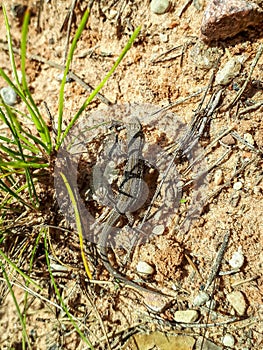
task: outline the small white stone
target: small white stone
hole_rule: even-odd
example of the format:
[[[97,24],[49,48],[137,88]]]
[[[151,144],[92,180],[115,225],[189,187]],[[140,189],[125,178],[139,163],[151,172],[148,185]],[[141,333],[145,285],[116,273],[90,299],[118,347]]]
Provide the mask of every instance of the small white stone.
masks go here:
[[[118,11],[113,9],[110,9],[108,16],[108,19],[112,20],[113,19],[116,17],[117,17],[118,13]]]
[[[152,229],[152,233],[155,235],[162,235],[164,231],[165,228],[164,225],[161,224],[156,226]]]
[[[233,189],[237,191],[241,189],[242,189],[243,185],[241,181],[237,181],[239,182],[235,182],[233,186]]]
[[[168,9],[170,5],[169,0],[152,0],[150,6],[151,11],[156,14],[164,14]]]
[[[198,318],[198,312],[195,310],[187,310],[183,311],[177,311],[174,313],[174,317],[173,317],[176,322],[186,323],[190,323],[195,322]]]
[[[245,133],[244,136],[244,140],[251,145],[254,145],[254,141],[253,136],[249,133]]]
[[[9,86],[7,87],[3,87],[0,91],[1,96],[5,104],[12,106],[16,104],[17,102],[17,95],[13,88]]]
[[[146,262],[144,261],[139,261],[136,267],[138,273],[145,275],[150,275],[154,273],[154,268]]]
[[[226,333],[222,339],[222,342],[224,346],[232,348],[234,347],[235,341],[234,337],[229,333]]]
[[[219,85],[227,85],[238,75],[240,71],[242,66],[239,59],[235,57],[234,57],[227,62],[223,68],[218,71],[215,79],[215,83]]]
[[[159,35],[161,42],[165,43],[168,42],[168,36],[169,35],[160,33]]]
[[[56,78],[57,78],[58,81],[62,81],[63,77],[64,77],[64,73],[59,73],[61,74],[58,74]],[[72,81],[72,80],[67,74],[66,79],[66,83],[68,83]]]
[[[229,259],[229,264],[232,268],[236,269],[240,269],[243,266],[244,262],[244,257],[241,246],[238,250],[239,251],[234,252],[230,260]]]
[[[202,291],[194,298],[193,303],[194,306],[199,306],[203,305],[209,300],[209,296],[206,292]]]
[[[211,309],[209,310],[214,310],[216,307],[216,301],[214,300],[208,300],[206,303],[207,308]]]
[[[218,185],[222,184],[223,178],[223,173],[221,169],[217,169],[214,174],[214,181],[215,185],[219,186]]]
[[[243,295],[240,291],[233,291],[227,295],[227,299],[230,304],[238,314],[239,315],[241,316],[245,314],[246,308],[246,303],[245,299]]]

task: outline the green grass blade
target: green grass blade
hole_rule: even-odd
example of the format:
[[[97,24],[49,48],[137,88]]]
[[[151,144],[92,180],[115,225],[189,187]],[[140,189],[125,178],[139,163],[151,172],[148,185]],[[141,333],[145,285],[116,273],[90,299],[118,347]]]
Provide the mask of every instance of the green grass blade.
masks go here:
[[[30,13],[28,9],[25,14],[22,28],[21,47],[21,64],[22,82],[22,86],[24,91],[30,102],[30,110],[34,113],[30,113],[33,121],[40,133],[41,138],[47,147],[48,153],[50,153],[52,148],[51,139],[49,131],[47,125],[42,117],[40,112],[33,99],[27,84],[26,73],[26,56],[27,38]],[[29,103],[26,104],[29,106]]]
[[[2,167],[6,169],[10,168],[14,169],[18,169],[18,170],[22,168],[27,169],[33,168],[37,169],[50,167],[48,163],[40,163],[21,161],[10,161],[4,162],[0,160],[0,167]]]
[[[50,275],[52,284],[54,288],[56,295],[64,311],[67,315],[71,323],[78,333],[83,341],[88,345],[90,349],[94,350],[93,346],[92,345],[79,328],[75,321],[74,322],[73,318],[65,304],[60,294],[59,290],[57,286],[53,275],[51,269],[48,253],[48,251],[47,238],[45,234],[44,238],[44,242],[45,252],[48,270]]]
[[[19,80],[16,67],[13,50],[12,43],[12,41],[10,27],[6,11],[4,4],[2,4],[2,8],[5,22],[6,31],[8,43],[8,47],[10,60],[12,71],[14,75],[17,84],[19,87]]]
[[[0,260],[0,264],[2,271],[3,275],[7,284],[9,291],[15,304],[15,305],[19,318],[22,328],[22,349],[25,350],[26,348],[26,342],[31,350],[30,342],[29,344],[29,339],[27,335],[26,329],[26,325],[24,321],[24,319],[20,310],[18,302],[16,298],[7,274],[5,270],[4,266]]]
[[[41,287],[35,282],[26,274],[21,270],[8,258],[4,252],[0,249],[0,255],[7,263],[9,265],[22,277],[31,284],[35,286],[38,289],[42,291],[43,291],[43,288]]]
[[[29,203],[25,202],[25,200],[17,194],[24,190],[27,186],[25,185],[15,191],[10,188],[5,182],[0,179],[0,189],[6,193],[7,193],[11,196],[10,197],[9,199],[8,197],[3,200],[0,206],[0,209],[2,209],[6,207],[7,203],[11,202],[11,209],[13,209],[13,205],[12,205],[14,198],[19,202],[25,206],[31,209],[31,210],[35,210],[35,207],[33,206]]]
[[[139,34],[141,29],[141,27],[140,26],[135,29],[135,30],[125,47],[109,72],[102,81],[94,90],[86,100],[84,103],[70,122],[64,132],[62,136],[61,141],[59,145],[61,145],[61,144],[69,132],[72,127],[75,123],[79,117],[89,104],[105,84],[114,72],[128,51]]]
[[[35,163],[27,162],[24,155],[24,151],[19,138],[16,127],[16,119],[13,114],[10,108],[4,103],[3,103],[7,112],[8,118],[6,116],[0,108],[0,115],[2,119],[8,127],[12,134],[16,145],[18,149],[18,153],[20,156],[20,160],[4,162],[0,160],[0,167],[11,167],[20,169],[23,168],[25,169],[25,174],[28,187],[29,195],[33,204],[39,206],[38,198],[33,181],[29,168],[34,167]],[[37,164],[37,168],[41,167],[41,164]]]
[[[10,27],[5,7],[3,4],[3,11],[5,23],[8,42],[9,55],[11,64],[12,71],[16,81],[16,85],[12,83],[12,82],[3,71],[4,70],[0,69],[0,74],[6,81],[9,86],[12,87],[26,105],[31,117],[42,140],[45,146],[45,150],[49,155],[52,150],[52,144],[50,134],[48,128],[37,107],[33,99],[27,86],[26,79],[25,62],[26,64],[26,45],[28,28],[29,20],[29,11],[26,11],[24,18],[22,30],[21,47],[21,60],[22,82],[22,87],[20,84],[15,63],[12,42]]]
[[[30,16],[30,14],[29,10],[26,10],[24,17],[22,29],[21,46],[21,63],[22,83],[22,87],[24,91],[27,91],[28,89],[26,77],[26,41],[28,32],[28,28]]]
[[[4,145],[1,145],[0,143],[0,150],[1,150],[6,154],[4,155],[9,155],[10,157],[14,159],[19,160],[21,159],[21,157],[20,153],[11,149],[10,146],[8,147]]]
[[[29,274],[32,270],[32,269],[36,252],[37,248],[38,248],[40,239],[41,239],[42,235],[43,228],[41,228],[34,245],[33,248],[32,253],[30,257],[29,268]],[[28,307],[27,303],[28,299],[28,295],[29,293],[27,289],[25,292],[24,304],[23,317],[23,319],[25,324],[26,324],[27,318],[27,311]],[[26,287],[29,287],[29,281],[26,281]]]
[[[65,175],[66,174],[61,173],[60,174],[67,189],[73,208],[74,208],[75,220],[79,237],[81,254],[85,270],[89,279],[91,280],[92,278],[91,272],[86,259],[84,249],[83,239],[83,235],[82,224],[77,202],[73,191]]]
[[[25,96],[13,83],[10,79],[0,67],[0,74],[10,87],[12,87],[17,94],[25,104],[26,104],[29,111],[31,117],[35,115],[33,110],[29,104]],[[39,118],[36,117],[35,120],[32,119],[34,123],[39,134],[40,136],[43,131],[43,127],[42,129],[41,123],[39,123]],[[49,149],[46,144],[45,142],[38,138],[36,138],[38,144],[41,145],[46,152],[49,153]],[[14,115],[13,110],[9,105],[7,110],[12,111],[13,116]],[[17,128],[20,129],[22,128],[21,124],[19,127],[17,124]],[[2,104],[5,108],[6,109],[7,104],[6,106],[3,102]],[[31,118],[27,118],[30,120],[31,120]]]
[[[59,97],[59,103],[58,120],[57,141],[57,146],[60,142],[63,115],[64,101],[64,91],[66,82],[66,78],[69,70],[70,65],[72,61],[74,52],[78,41],[85,27],[89,17],[90,12],[88,8],[84,14],[81,20],[81,22],[73,39],[73,41],[71,45],[67,59],[63,78],[61,84],[60,92]]]

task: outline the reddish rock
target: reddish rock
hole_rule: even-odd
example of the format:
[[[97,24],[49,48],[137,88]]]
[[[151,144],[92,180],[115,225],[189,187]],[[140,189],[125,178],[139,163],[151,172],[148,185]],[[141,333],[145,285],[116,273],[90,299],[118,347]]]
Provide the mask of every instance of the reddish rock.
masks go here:
[[[234,36],[251,25],[256,26],[263,23],[263,11],[262,0],[256,0],[253,2],[242,0],[211,0],[204,12],[201,28],[201,36],[204,41],[209,42],[214,40],[223,39]]]

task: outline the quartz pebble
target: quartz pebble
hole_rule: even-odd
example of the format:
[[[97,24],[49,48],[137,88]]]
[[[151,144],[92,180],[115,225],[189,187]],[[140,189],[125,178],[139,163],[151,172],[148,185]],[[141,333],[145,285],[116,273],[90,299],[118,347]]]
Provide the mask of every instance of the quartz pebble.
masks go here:
[[[161,225],[157,225],[152,229],[152,233],[155,235],[159,235],[163,234],[165,228],[164,225],[160,224]]]
[[[203,305],[209,300],[209,296],[206,292],[202,291],[194,298],[193,303],[194,306],[199,306]]]
[[[168,42],[169,38],[168,40],[168,36],[169,35],[165,34],[160,33],[159,38],[160,36],[160,40],[164,43]]]
[[[233,291],[227,295],[227,299],[230,304],[234,309],[237,313],[237,314],[241,316],[245,314],[246,308],[246,303],[245,299],[243,295],[240,291]]]
[[[167,11],[170,6],[169,0],[152,0],[150,6],[152,12],[156,14],[163,14]]]
[[[222,342],[224,346],[232,348],[234,347],[235,341],[234,337],[229,333],[226,333],[222,339]]]
[[[243,186],[243,185],[241,181],[238,181],[234,183],[233,188],[235,191],[241,190]]]
[[[142,274],[143,275],[149,275],[153,274],[154,270],[153,267],[146,262],[144,261],[139,261],[136,267],[138,273]]]
[[[215,83],[218,85],[226,86],[227,85],[238,75],[240,71],[242,66],[241,63],[241,59],[239,58],[234,57],[228,61],[224,66],[224,67],[217,72],[215,79]]]
[[[173,317],[176,322],[187,323],[195,322],[198,318],[198,312],[195,310],[186,310],[184,311],[177,311],[174,313],[174,317]]]
[[[64,76],[64,73],[59,73],[61,74],[58,74],[56,78],[57,78],[58,81],[62,81]],[[66,77],[66,83],[72,82],[72,78],[68,75]]]
[[[9,86],[7,87],[3,87],[0,91],[1,96],[5,104],[12,106],[16,104],[17,102],[17,95],[13,88]]]
[[[250,2],[243,0],[210,0],[204,12],[201,27],[201,34],[203,41],[210,42],[214,40],[223,39],[234,36],[251,25],[256,26],[261,24],[263,19],[263,10],[258,1]]]
[[[206,307],[210,309],[210,310],[214,310],[216,307],[216,301],[214,300],[208,300],[206,303]]]
[[[223,180],[223,173],[221,169],[217,169],[215,172],[214,177],[214,182],[216,186],[217,184],[217,186],[221,184],[222,184]]]
[[[254,145],[254,141],[253,136],[249,133],[245,133],[244,136],[244,140],[250,144],[250,145]]]
[[[229,264],[232,268],[237,269],[239,269],[243,266],[244,262],[244,257],[241,246],[238,250],[239,251],[234,252],[230,260],[229,259]]]

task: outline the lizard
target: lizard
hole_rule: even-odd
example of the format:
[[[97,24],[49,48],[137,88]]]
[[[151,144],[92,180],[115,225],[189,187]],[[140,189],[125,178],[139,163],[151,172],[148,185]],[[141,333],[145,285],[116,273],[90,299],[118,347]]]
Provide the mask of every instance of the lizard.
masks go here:
[[[151,292],[160,295],[165,295],[158,291],[144,287],[129,279],[114,268],[109,261],[108,256],[107,248],[109,240],[108,238],[111,233],[113,228],[123,214],[127,216],[138,208],[138,201],[140,201],[143,177],[143,168],[142,151],[144,143],[144,137],[141,124],[138,118],[135,121],[127,125],[127,142],[128,148],[127,159],[127,163],[124,170],[123,182],[121,183],[115,206],[113,207],[103,228],[99,236],[99,240],[98,244],[100,256],[105,267],[109,273],[119,280],[122,281],[129,286],[143,292]]]

